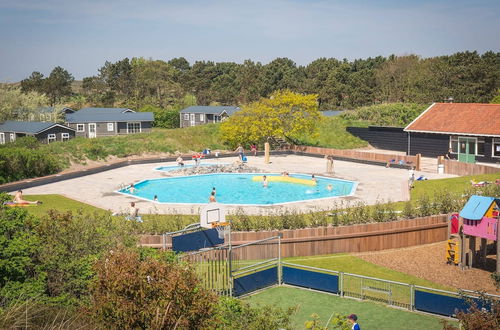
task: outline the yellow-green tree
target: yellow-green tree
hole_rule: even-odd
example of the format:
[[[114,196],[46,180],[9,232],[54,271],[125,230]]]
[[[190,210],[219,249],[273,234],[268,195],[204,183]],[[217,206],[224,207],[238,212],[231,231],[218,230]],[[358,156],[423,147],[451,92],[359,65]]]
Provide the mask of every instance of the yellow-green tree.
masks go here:
[[[257,143],[265,141],[268,137],[281,138],[292,140],[301,135],[306,134],[315,134],[317,131],[317,123],[320,119],[320,113],[318,109],[317,94],[304,95],[286,90],[282,90],[272,93],[270,97],[250,104],[244,107],[221,125],[222,138],[231,145],[242,144]]]

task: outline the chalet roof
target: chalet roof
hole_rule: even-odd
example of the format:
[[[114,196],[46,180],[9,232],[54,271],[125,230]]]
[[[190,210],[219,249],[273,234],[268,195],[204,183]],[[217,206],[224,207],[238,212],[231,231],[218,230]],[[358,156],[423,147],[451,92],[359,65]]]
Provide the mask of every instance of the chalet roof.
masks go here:
[[[180,111],[181,114],[188,113],[212,114],[216,115],[220,115],[224,112],[226,112],[229,116],[240,109],[239,107],[233,106],[191,106],[189,107],[184,109]]]
[[[472,195],[463,208],[460,212],[459,215],[464,218],[470,220],[481,220],[486,213],[493,202],[495,201],[500,204],[500,200],[495,199],[494,197],[490,197],[482,196]]]
[[[409,132],[418,132],[448,134],[484,136],[500,136],[500,104],[462,103],[434,103],[403,130]]]
[[[89,112],[80,112],[81,110],[74,113],[68,114],[65,117],[67,123],[82,123],[105,122],[130,122],[134,121],[141,122],[151,122],[154,120],[154,116],[152,112],[113,112],[115,113],[108,112],[104,112],[104,113],[88,111]]]
[[[77,111],[77,112],[82,113],[121,113],[130,112],[134,112],[136,111],[126,108],[103,108],[89,107],[87,108],[83,108]]]
[[[46,130],[55,126],[59,126],[65,128],[69,130],[74,130],[72,128],[52,122],[35,122],[13,121],[7,121],[0,125],[0,132],[10,132],[32,134],[36,134]]]

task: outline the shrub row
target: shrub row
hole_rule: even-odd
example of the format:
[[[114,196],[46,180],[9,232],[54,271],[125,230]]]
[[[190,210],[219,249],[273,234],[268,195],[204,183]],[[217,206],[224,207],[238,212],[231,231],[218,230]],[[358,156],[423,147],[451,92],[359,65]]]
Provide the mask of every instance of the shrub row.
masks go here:
[[[350,204],[340,201],[327,210],[313,210],[307,213],[301,213],[285,210],[269,215],[248,215],[241,211],[227,217],[231,220],[233,231],[251,231],[274,230],[297,229],[326,226],[335,226],[379,222],[385,222],[455,212],[461,209],[465,203],[472,194],[478,194],[488,196],[500,196],[500,185],[490,185],[482,188],[472,188],[464,193],[459,195],[444,191],[431,196],[424,195],[415,201],[409,201],[401,205],[397,203],[384,203],[380,201],[373,205],[367,205],[361,202]],[[141,224],[135,224],[137,233],[157,234],[179,230],[192,223],[198,222],[198,216],[175,215],[156,215],[145,215],[145,222]]]
[[[56,173],[62,169],[60,163],[56,157],[45,152],[41,149],[31,149],[20,147],[15,147],[13,148],[0,148],[0,184],[30,178],[43,176]]]

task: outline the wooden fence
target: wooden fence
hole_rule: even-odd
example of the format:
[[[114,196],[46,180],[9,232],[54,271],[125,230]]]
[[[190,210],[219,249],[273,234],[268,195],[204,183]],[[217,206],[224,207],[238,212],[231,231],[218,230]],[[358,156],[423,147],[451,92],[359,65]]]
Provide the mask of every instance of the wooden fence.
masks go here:
[[[465,163],[454,160],[449,160],[443,159],[444,169],[445,174],[452,174],[462,176],[468,175],[491,174],[496,173],[500,173],[500,167],[489,166],[485,165]]]
[[[302,146],[292,145],[289,149],[293,151],[322,155],[328,155],[340,157],[345,158],[375,162],[386,164],[394,160],[397,165],[401,160],[405,164],[409,164],[415,166],[419,171],[420,165],[420,161],[419,156],[413,156],[389,154],[384,154],[372,152],[366,152],[355,150],[345,149],[337,149],[317,147],[307,146]]]
[[[444,241],[447,234],[447,214],[420,218],[381,223],[374,223],[346,226],[309,228],[292,230],[248,232],[232,232],[232,239],[233,245],[239,245],[282,234],[281,247],[281,257],[307,256],[334,253],[364,252],[405,247]],[[161,248],[163,248],[162,235],[142,235],[140,245]],[[245,248],[246,258],[251,259],[261,259],[261,246]],[[170,240],[166,240],[167,249],[171,247]]]

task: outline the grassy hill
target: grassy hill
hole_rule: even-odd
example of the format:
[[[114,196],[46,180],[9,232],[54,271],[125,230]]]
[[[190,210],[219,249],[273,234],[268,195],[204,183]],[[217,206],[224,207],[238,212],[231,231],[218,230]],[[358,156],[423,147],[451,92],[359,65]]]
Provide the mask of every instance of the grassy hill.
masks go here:
[[[167,153],[198,151],[208,148],[214,150],[226,148],[219,139],[219,133],[218,124],[210,124],[206,125],[186,128],[170,129],[163,129],[155,128],[152,133],[147,133],[130,135],[106,137],[102,137],[94,139],[76,138],[66,142],[59,142],[42,146],[48,153],[62,156],[65,165],[68,165],[70,161],[75,162],[81,162],[86,159],[97,160],[103,160],[110,156],[125,157],[144,154]]]

